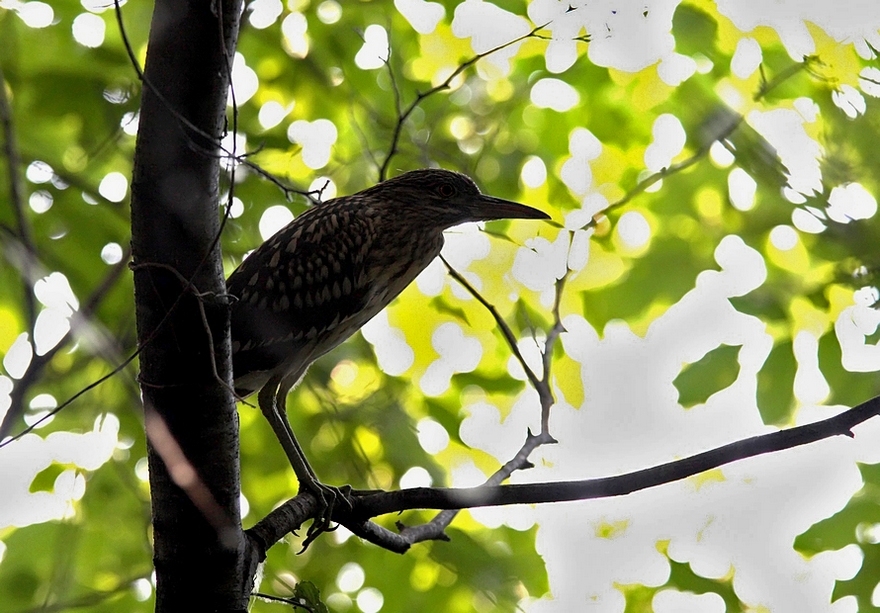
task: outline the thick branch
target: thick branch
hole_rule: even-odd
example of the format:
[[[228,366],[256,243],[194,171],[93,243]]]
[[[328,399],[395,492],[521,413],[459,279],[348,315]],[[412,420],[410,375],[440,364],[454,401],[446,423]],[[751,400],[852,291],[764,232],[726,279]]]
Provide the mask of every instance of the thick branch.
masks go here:
[[[162,420],[149,422],[148,452],[154,533],[154,560],[157,576],[156,611],[205,610],[246,610],[251,578],[243,574],[245,542],[240,529],[239,506],[238,425],[232,393],[216,380],[231,382],[229,313],[223,300],[205,301],[201,296],[226,294],[218,239],[219,145],[225,124],[230,58],[236,42],[241,5],[238,0],[177,2],[173,0],[156,1],[143,76],[144,84],[131,188],[132,253],[141,372],[139,377],[145,405]],[[195,608],[193,585],[209,585]],[[164,424],[158,431],[150,424]]]
[[[367,518],[414,509],[456,509],[517,504],[527,504],[582,500],[619,496],[683,479],[739,460],[809,444],[838,435],[854,436],[852,428],[880,413],[880,396],[833,417],[809,424],[749,438],[680,460],[617,476],[574,481],[509,485],[490,485],[471,488],[416,488],[390,492],[354,492],[352,511],[337,509],[332,518],[355,533],[392,551],[403,552],[415,541],[407,531],[415,530],[407,527],[399,537],[369,522]],[[302,495],[289,501],[271,513],[248,532],[253,539],[258,537],[264,551],[287,533],[295,530],[309,516],[310,495]]]
[[[880,413],[880,397],[876,397],[856,407],[831,418],[809,424],[749,438],[686,458],[642,470],[611,477],[575,481],[453,489],[449,488],[416,488],[388,493],[367,495],[357,498],[352,514],[369,517],[411,509],[452,509],[517,504],[555,502],[619,496],[682,479],[743,459],[812,443],[838,435],[854,436],[852,428]]]

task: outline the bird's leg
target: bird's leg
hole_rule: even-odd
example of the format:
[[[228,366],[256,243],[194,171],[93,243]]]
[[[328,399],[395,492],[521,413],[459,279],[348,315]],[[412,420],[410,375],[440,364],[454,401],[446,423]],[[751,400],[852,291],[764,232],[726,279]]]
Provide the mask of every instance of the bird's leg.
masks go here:
[[[268,421],[286,454],[300,485],[300,489],[305,488],[317,498],[320,506],[319,513],[309,530],[304,547],[322,532],[329,528],[332,512],[338,500],[342,500],[347,506],[351,507],[349,488],[337,488],[321,483],[306,458],[304,453],[293,432],[286,415],[286,396],[291,386],[284,385],[280,377],[274,377],[259,391],[258,402],[262,412]]]
[[[296,475],[301,487],[305,486],[312,491],[311,482],[317,482],[317,477],[306,459],[301,447],[295,437],[284,412],[284,407],[286,403],[286,390],[279,389],[280,377],[273,377],[260,391],[258,397],[258,403],[263,414],[269,422],[286,455]]]

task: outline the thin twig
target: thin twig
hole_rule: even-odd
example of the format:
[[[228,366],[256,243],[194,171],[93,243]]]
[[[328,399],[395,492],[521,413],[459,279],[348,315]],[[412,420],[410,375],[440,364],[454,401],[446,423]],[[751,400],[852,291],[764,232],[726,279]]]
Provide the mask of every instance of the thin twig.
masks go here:
[[[21,438],[31,432],[82,396],[111,378],[126,368],[140,354],[140,348],[139,348],[108,373],[84,387],[58,406],[48,412],[43,416],[32,424],[25,428],[20,432],[4,440],[0,441],[0,449]]]
[[[743,115],[736,113],[736,119],[732,122],[708,144],[699,148],[693,155],[678,163],[673,164],[654,173],[640,181],[621,198],[602,210],[603,214],[623,206],[642,193],[659,181],[682,171],[695,164],[707,156],[711,144],[717,141],[722,142],[731,136],[739,127],[745,119]],[[762,83],[754,95],[753,100],[757,102],[763,99],[772,91],[788,79],[803,70],[809,71],[813,65],[819,63],[818,56],[806,56],[804,60],[785,69],[768,82],[762,78]],[[582,228],[594,227],[599,219],[595,217]]]
[[[497,470],[481,487],[490,487],[499,485],[516,471],[532,467],[529,457],[533,450],[544,444],[557,443],[549,431],[549,419],[550,411],[555,401],[550,385],[552,355],[554,347],[560,333],[564,331],[559,312],[559,307],[566,277],[564,276],[556,282],[556,295],[553,309],[554,323],[548,332],[542,351],[542,379],[538,379],[521,354],[513,331],[497,310],[495,306],[484,297],[440,255],[441,259],[452,277],[464,286],[466,290],[490,312],[510,349],[523,368],[532,386],[538,394],[541,407],[541,433],[536,436],[529,431],[523,445],[514,457]],[[409,544],[431,539],[445,539],[445,530],[460,510],[450,509],[440,512],[430,521],[419,526],[409,527],[398,524],[402,536]]]
[[[387,154],[379,169],[379,180],[383,181],[386,177],[391,160],[398,151],[399,142],[404,124],[417,107],[427,98],[438,92],[449,88],[453,80],[460,74],[480,60],[499,51],[533,36],[549,24],[544,24],[533,28],[530,32],[489,50],[475,55],[461,64],[441,83],[424,92],[418,93],[413,101],[401,113],[399,105],[397,105],[398,117],[391,139],[391,144]],[[395,97],[399,99],[399,92],[395,92]]]
[[[120,262],[113,266],[104,278],[92,292],[79,310],[74,312],[72,316],[70,329],[53,347],[43,354],[33,356],[24,373],[15,384],[10,395],[10,406],[0,425],[0,441],[8,434],[14,424],[25,412],[24,398],[31,386],[36,382],[38,377],[58,352],[67,346],[76,336],[79,328],[95,326],[90,321],[97,309],[122,275],[127,266],[130,256],[130,248],[127,248]],[[35,263],[35,268],[40,268],[39,263]]]
[[[520,350],[515,336],[510,327],[497,310],[495,306],[489,302],[459,273],[458,273],[441,254],[440,258],[453,278],[458,282],[479,302],[488,310],[495,320],[501,333],[517,360],[523,368],[526,375],[533,387],[537,388],[541,386],[541,382],[531,368],[527,363]]]
[[[560,314],[560,304],[568,272],[556,281],[556,293],[552,312],[554,320],[545,340],[542,356],[543,376],[541,381],[549,394],[553,353],[560,334],[565,331]],[[542,409],[541,430],[542,434],[549,434],[549,419],[552,403],[542,402]],[[552,401],[552,394],[550,400]]]

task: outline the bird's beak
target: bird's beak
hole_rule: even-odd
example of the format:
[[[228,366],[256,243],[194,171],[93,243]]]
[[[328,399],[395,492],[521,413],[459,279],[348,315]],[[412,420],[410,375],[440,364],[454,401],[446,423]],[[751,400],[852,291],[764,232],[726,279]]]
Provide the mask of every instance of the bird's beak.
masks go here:
[[[535,208],[522,204],[486,195],[480,194],[470,207],[472,220],[477,221],[484,221],[504,219],[550,219],[549,215]]]

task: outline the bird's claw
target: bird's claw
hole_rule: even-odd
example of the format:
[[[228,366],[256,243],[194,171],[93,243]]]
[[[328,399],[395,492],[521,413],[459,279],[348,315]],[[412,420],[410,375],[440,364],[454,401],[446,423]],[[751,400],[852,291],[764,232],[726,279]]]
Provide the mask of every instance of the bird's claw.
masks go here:
[[[318,511],[311,525],[308,530],[300,553],[304,552],[311,543],[322,533],[335,531],[339,525],[331,526],[332,515],[338,504],[342,503],[349,512],[354,508],[351,495],[352,489],[349,484],[341,487],[329,486],[318,481],[304,484],[316,498],[318,502]]]

